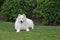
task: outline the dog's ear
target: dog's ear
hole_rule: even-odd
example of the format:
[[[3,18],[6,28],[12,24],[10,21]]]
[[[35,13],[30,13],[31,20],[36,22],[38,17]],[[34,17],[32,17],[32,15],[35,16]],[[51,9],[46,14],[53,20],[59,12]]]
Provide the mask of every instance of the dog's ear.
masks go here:
[[[25,16],[27,15],[23,14],[24,17],[27,17]]]
[[[18,14],[18,18],[20,15],[22,14]]]

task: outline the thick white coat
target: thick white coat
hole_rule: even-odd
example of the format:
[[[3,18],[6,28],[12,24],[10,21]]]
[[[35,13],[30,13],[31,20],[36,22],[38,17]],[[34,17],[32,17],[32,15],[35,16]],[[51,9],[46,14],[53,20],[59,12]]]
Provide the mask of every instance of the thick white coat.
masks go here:
[[[16,32],[20,32],[18,31],[25,29],[23,30],[29,31],[29,28],[33,28],[32,29],[34,28],[34,24],[32,20],[27,18],[23,19],[24,20],[22,24],[20,21],[22,19],[19,19],[24,17],[24,15],[19,15],[16,20],[15,22],[15,26]]]

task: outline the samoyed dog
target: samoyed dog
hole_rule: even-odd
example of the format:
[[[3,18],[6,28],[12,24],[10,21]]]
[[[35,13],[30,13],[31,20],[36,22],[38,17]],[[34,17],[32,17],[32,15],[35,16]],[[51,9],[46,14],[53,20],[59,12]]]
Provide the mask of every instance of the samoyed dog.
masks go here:
[[[27,18],[25,14],[21,15],[22,14],[19,14],[15,22],[15,26],[16,32],[21,32],[19,31],[24,30],[29,31],[29,27],[30,28],[34,29],[34,24],[32,20]]]

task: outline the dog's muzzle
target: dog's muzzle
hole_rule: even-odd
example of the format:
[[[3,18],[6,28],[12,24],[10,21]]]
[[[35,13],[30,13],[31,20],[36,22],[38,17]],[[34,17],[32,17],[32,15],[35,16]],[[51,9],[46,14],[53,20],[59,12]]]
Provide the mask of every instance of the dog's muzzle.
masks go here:
[[[23,21],[20,22],[23,23]]]

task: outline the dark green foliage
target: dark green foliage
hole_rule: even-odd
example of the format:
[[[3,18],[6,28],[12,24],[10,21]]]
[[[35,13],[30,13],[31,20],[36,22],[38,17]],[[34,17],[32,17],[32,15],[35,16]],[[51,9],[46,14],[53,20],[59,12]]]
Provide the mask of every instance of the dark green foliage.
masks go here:
[[[32,12],[35,7],[35,1],[31,0],[6,0],[1,8],[2,9],[1,12],[1,16],[2,14],[4,18],[5,17],[7,21],[14,21],[16,18],[18,14],[27,14],[27,11],[28,13],[31,8]]]
[[[44,24],[50,24],[55,25],[60,23],[60,1],[56,0],[57,1],[53,0],[48,1],[50,0],[43,0],[41,1],[37,0],[38,4],[36,5],[38,5],[36,9],[34,11],[34,16],[35,14],[38,19],[39,17],[43,25]]]
[[[1,8],[2,10],[1,9],[1,14],[5,17],[7,21],[10,21],[15,20],[15,19],[19,13],[23,12],[21,8],[20,10],[20,6],[22,5],[19,4],[19,0],[15,1],[17,0],[13,1],[15,0],[6,0]]]
[[[0,8],[1,6],[5,0],[0,0]]]
[[[0,0],[0,10],[1,12],[1,7],[5,0]]]
[[[27,17],[32,18],[33,17],[34,18],[38,18],[42,24],[49,24],[53,25],[60,24],[60,0],[8,0],[4,1],[4,3],[1,7],[2,11],[1,9],[0,15],[3,15],[1,16],[6,17],[4,18],[8,21],[14,21],[18,15],[19,14],[23,14],[23,13],[27,15]]]

